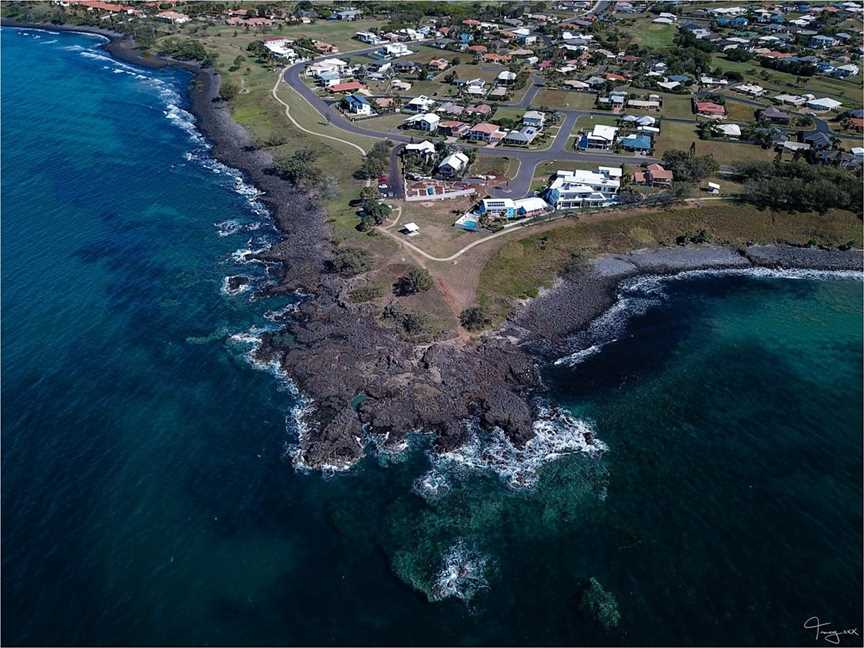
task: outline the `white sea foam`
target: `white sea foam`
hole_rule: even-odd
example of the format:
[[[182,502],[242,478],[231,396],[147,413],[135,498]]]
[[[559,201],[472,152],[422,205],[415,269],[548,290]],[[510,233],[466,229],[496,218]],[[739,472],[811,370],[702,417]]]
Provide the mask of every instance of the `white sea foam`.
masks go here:
[[[413,492],[414,492],[428,501],[435,501],[447,495],[451,489],[451,482],[444,473],[436,469],[432,469],[415,480],[412,487]]]
[[[235,296],[249,291],[252,287],[251,278],[246,277],[250,280],[234,289],[230,288],[230,279],[233,278],[229,276],[223,278],[221,290],[222,293],[229,296]]]
[[[281,308],[269,310],[264,313],[264,318],[272,322],[279,323],[286,316],[297,311],[299,304],[295,303],[291,303]]]
[[[557,366],[563,365],[570,366],[574,366],[581,363],[588,358],[599,353],[604,345],[600,344],[595,344],[567,356],[560,358],[553,363]]]
[[[593,426],[588,422],[576,418],[564,410],[541,402],[538,407],[538,416],[533,425],[534,436],[520,448],[514,445],[500,428],[494,428],[491,432],[485,433],[472,423],[469,439],[464,445],[449,452],[432,457],[433,471],[446,476],[454,470],[490,471],[496,474],[514,489],[530,488],[538,482],[540,469],[547,464],[562,457],[579,453],[597,457],[609,448],[596,437]],[[426,475],[430,484],[439,483],[441,478],[433,475]]]
[[[470,545],[465,540],[459,540],[456,544],[449,548],[442,558],[441,568],[437,575],[429,595],[430,601],[439,601],[452,597],[468,602],[476,596],[480,591],[488,589],[487,571],[489,564],[489,559],[476,548]]]

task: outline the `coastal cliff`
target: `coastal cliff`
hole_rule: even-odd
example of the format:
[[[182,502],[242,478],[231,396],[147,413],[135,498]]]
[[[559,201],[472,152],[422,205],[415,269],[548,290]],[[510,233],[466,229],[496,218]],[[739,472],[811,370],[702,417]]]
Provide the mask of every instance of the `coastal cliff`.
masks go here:
[[[861,252],[833,252],[754,246],[742,251],[713,247],[666,248],[598,258],[586,268],[563,277],[558,286],[520,309],[497,331],[472,340],[460,339],[421,344],[405,340],[380,324],[373,308],[344,301],[345,280],[328,268],[334,250],[324,212],[316,195],[298,188],[272,171],[273,159],[255,146],[248,133],[232,119],[228,105],[219,98],[219,76],[210,68],[140,54],[129,37],[103,30],[87,29],[112,39],[105,48],[117,58],[134,64],[150,66],[181,65],[194,72],[190,98],[198,127],[212,144],[212,156],[240,171],[262,192],[261,201],[266,205],[282,235],[280,241],[256,258],[270,264],[278,275],[277,285],[266,288],[269,294],[301,292],[307,296],[295,311],[284,316],[281,331],[266,334],[256,355],[263,362],[278,364],[312,403],[299,443],[297,461],[307,467],[347,468],[361,457],[367,434],[379,438],[386,447],[400,447],[409,431],[422,430],[434,433],[437,451],[450,451],[466,443],[470,422],[502,429],[513,446],[520,447],[533,437],[539,413],[534,398],[544,390],[539,371],[542,363],[578,350],[579,340],[570,339],[614,303],[620,281],[645,273],[667,274],[700,268],[812,267],[861,269]]]

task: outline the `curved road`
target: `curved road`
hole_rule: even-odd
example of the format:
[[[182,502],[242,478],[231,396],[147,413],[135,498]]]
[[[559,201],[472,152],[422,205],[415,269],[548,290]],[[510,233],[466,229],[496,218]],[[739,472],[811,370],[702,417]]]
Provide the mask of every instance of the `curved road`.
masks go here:
[[[493,196],[523,196],[528,194],[536,166],[544,161],[555,160],[571,160],[601,164],[643,163],[656,161],[654,157],[600,153],[578,152],[569,147],[569,137],[578,117],[593,114],[593,111],[561,110],[565,118],[554,141],[548,148],[541,150],[530,150],[508,147],[498,147],[492,148],[463,143],[463,145],[477,148],[480,157],[504,157],[519,160],[519,168],[515,177],[510,180],[508,188],[492,190]],[[286,113],[295,125],[299,125],[290,115],[288,105],[277,96],[278,85],[284,81],[332,125],[346,132],[378,139],[389,139],[396,142],[410,143],[417,137],[391,131],[378,131],[360,126],[345,117],[336,107],[336,103],[329,103],[320,97],[304,83],[301,74],[307,62],[299,62],[282,70],[273,89],[273,95],[286,109]],[[358,149],[356,144],[330,135],[318,134],[301,127],[303,131],[343,142]],[[363,54],[375,51],[378,47],[370,47],[343,53],[353,55]],[[519,104],[533,97],[540,88],[534,85]],[[323,60],[333,56],[322,56],[312,60]]]

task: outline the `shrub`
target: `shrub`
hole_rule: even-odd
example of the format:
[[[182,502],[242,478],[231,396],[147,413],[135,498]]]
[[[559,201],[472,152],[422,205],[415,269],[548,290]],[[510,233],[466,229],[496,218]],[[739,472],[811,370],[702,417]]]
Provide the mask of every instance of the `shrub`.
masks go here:
[[[328,269],[343,276],[351,276],[363,273],[369,270],[371,266],[369,253],[364,250],[353,248],[346,247],[337,249],[332,259],[327,261]]]
[[[477,331],[487,327],[491,324],[492,320],[483,307],[479,306],[473,306],[462,311],[459,317],[461,325],[466,329],[470,331]]]
[[[433,283],[432,277],[426,269],[420,268],[416,268],[409,271],[405,276],[401,277],[397,283],[397,290],[402,294],[414,294],[427,291],[432,287]]]

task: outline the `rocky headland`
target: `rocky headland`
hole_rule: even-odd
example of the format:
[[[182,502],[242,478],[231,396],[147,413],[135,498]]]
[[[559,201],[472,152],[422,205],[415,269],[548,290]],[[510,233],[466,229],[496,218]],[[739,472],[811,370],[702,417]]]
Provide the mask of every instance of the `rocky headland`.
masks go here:
[[[501,329],[468,342],[460,339],[422,344],[410,343],[379,323],[375,307],[344,300],[345,280],[327,267],[334,251],[324,214],[315,195],[302,191],[272,172],[273,161],[267,153],[257,149],[246,131],[232,120],[228,106],[218,98],[219,76],[211,69],[140,54],[129,37],[100,29],[48,25],[41,28],[95,32],[112,39],[105,49],[120,60],[143,66],[181,65],[194,73],[190,101],[200,129],[211,143],[213,157],[239,170],[262,192],[260,199],[267,207],[282,235],[280,242],[256,257],[279,268],[277,285],[266,288],[270,294],[300,291],[308,296],[281,322],[283,330],[266,334],[256,353],[260,361],[279,365],[311,402],[297,451],[303,464],[313,467],[346,468],[363,455],[364,438],[371,434],[396,448],[412,430],[433,432],[438,451],[453,450],[467,439],[467,420],[502,429],[512,444],[519,448],[532,438],[538,413],[534,398],[544,390],[539,370],[541,364],[572,350],[567,340],[615,303],[619,283],[640,274],[669,274],[687,270],[768,267],[862,269],[862,253],[756,245],[740,250],[709,246],[653,249],[596,258],[584,268],[561,278],[555,287],[520,308]],[[240,278],[230,288],[239,288]]]

